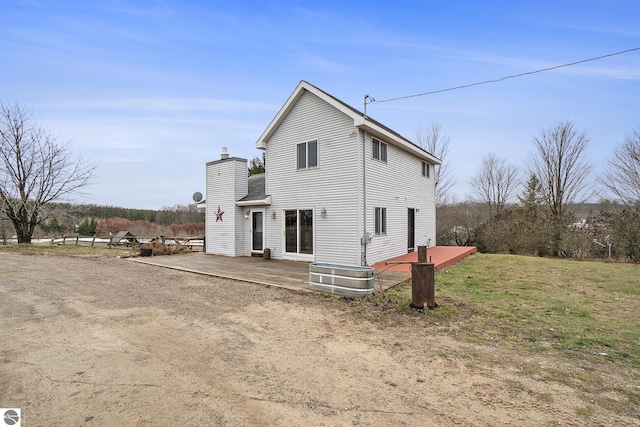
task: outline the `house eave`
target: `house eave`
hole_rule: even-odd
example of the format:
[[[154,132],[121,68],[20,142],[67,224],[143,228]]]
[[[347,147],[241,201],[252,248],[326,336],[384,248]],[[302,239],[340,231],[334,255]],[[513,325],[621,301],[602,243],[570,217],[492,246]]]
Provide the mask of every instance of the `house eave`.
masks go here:
[[[243,200],[245,201],[240,200],[236,202],[236,206],[242,207],[251,206],[270,206],[271,204],[271,195],[267,196],[263,199],[253,200]]]
[[[441,165],[442,161],[425,150],[410,141],[399,136],[365,117],[357,116],[354,119],[354,126],[359,129],[367,132],[375,137],[383,139],[386,142],[391,143],[412,154],[434,165]]]
[[[434,165],[442,165],[441,160],[412,142],[353,108],[329,94],[303,80],[298,85],[282,107],[257,141],[255,145],[257,149],[266,150],[268,141],[295,104],[305,92],[309,92],[318,97],[353,119],[355,127],[368,132]]]

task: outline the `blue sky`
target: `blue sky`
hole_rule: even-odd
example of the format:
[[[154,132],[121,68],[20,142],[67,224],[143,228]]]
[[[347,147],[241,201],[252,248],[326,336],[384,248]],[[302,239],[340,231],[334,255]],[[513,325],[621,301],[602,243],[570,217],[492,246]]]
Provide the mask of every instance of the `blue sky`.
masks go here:
[[[260,154],[253,145],[300,80],[306,80],[360,110],[365,94],[381,100],[504,77],[640,47],[640,1],[394,1],[287,1],[89,1],[1,0],[0,5],[0,101],[25,106],[40,123],[97,166],[92,183],[76,202],[151,209],[190,203],[192,193],[205,190],[205,162],[218,159],[222,147],[228,147],[230,154],[250,159]],[[469,181],[478,169],[483,155],[493,153],[524,169],[532,151],[533,138],[559,121],[571,120],[592,138],[588,155],[597,173],[616,145],[640,123],[640,51],[493,84],[403,100],[367,105],[368,115],[413,140],[418,129],[437,122],[452,140],[448,162],[454,167],[454,197],[465,200]]]

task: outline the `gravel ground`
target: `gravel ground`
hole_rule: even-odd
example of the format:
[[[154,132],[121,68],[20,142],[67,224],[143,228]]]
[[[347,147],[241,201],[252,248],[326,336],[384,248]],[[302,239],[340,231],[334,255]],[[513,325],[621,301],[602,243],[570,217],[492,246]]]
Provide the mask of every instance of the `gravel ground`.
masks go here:
[[[523,375],[521,367],[552,362],[535,362],[455,340],[455,324],[431,331],[411,320],[394,323],[366,320],[347,305],[333,299],[187,273],[117,259],[0,253],[0,323],[3,345],[0,351],[0,406],[22,408],[23,426],[56,426],[283,425],[449,425],[577,426],[585,424],[579,391]],[[638,425],[637,420],[604,412],[589,415],[589,425]]]

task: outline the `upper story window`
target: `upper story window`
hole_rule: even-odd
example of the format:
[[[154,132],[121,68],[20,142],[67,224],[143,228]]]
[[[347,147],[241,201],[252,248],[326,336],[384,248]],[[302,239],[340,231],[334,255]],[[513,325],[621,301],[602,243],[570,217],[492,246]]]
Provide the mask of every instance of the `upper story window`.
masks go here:
[[[317,167],[318,161],[318,147],[317,140],[297,144],[297,170]]]
[[[387,144],[372,137],[372,157],[383,162],[387,163],[387,154],[388,148]]]
[[[375,235],[382,235],[386,234],[387,222],[387,211],[385,207],[375,207],[374,213],[375,219],[375,225],[374,229]]]
[[[423,161],[422,164],[422,176],[429,178],[430,176],[430,164],[426,162]]]

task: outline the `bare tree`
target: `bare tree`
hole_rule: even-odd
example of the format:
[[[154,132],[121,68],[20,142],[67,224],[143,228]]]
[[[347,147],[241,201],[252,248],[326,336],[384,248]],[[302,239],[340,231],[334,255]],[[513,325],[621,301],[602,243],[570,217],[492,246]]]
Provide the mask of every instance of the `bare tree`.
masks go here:
[[[504,158],[497,158],[494,154],[490,154],[483,157],[482,163],[478,171],[471,181],[471,186],[473,193],[469,195],[472,201],[488,205],[491,215],[496,214],[501,212],[507,202],[515,195],[519,185],[518,170],[515,166],[508,164]]]
[[[613,158],[609,160],[605,172],[598,176],[598,180],[603,186],[612,193],[628,207],[640,207],[640,126],[624,139],[626,140],[614,150]]]
[[[576,201],[585,190],[587,178],[591,168],[589,162],[585,161],[586,150],[590,141],[586,133],[578,131],[571,121],[559,122],[549,129],[541,131],[541,135],[534,140],[535,148],[530,171],[541,181],[546,202],[554,218],[558,219],[565,214],[567,205]]]
[[[44,209],[47,203],[60,200],[87,185],[95,167],[86,165],[81,158],[74,159],[68,151],[70,145],[58,143],[57,138],[33,122],[30,114],[18,105],[11,106],[0,103],[0,208],[13,224],[19,243],[30,243],[36,226],[48,216]]]
[[[437,123],[432,123],[431,126],[425,129],[421,127],[416,131],[416,140],[418,145],[441,160],[443,164],[434,166],[435,200],[437,206],[441,206],[450,202],[449,192],[455,183],[452,176],[453,169],[447,161],[449,156],[451,140],[449,136],[442,133],[441,125]]]

